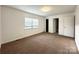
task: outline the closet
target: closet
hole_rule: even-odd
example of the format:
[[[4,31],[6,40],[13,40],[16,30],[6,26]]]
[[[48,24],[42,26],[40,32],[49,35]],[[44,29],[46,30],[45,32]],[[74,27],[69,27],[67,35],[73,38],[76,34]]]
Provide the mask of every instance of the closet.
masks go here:
[[[74,22],[75,24],[74,14],[68,14],[64,15],[58,15],[49,17],[49,32],[52,33],[56,33],[56,31],[55,27],[57,24],[53,22],[56,22],[54,21],[57,17],[58,18],[58,33],[56,34],[61,35],[71,37],[75,37],[75,32],[74,34],[75,30],[75,26]]]

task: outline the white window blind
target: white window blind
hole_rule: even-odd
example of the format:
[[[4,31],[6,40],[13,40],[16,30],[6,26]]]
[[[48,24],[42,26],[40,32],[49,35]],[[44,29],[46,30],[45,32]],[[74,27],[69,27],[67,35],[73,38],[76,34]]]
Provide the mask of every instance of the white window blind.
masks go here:
[[[25,29],[27,29],[38,28],[39,24],[39,20],[38,19],[30,18],[25,18]]]

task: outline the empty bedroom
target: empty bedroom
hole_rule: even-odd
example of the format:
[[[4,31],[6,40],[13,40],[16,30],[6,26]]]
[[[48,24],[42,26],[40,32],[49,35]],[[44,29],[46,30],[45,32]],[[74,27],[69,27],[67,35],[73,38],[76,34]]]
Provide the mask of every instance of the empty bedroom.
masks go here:
[[[79,6],[75,5],[0,5],[0,53],[3,54],[74,54],[79,53],[79,42],[78,37],[79,33],[76,33],[78,27],[77,24],[79,23],[78,18],[79,20]]]

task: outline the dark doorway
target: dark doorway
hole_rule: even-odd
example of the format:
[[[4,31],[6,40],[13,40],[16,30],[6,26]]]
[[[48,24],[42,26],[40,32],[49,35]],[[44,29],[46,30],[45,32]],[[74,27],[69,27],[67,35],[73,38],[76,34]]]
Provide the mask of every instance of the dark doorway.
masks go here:
[[[54,18],[55,25],[54,23],[55,27],[55,33],[58,33],[59,31],[59,18]]]
[[[46,32],[50,31],[48,29],[49,24],[48,26],[49,22],[47,18],[46,21]]]

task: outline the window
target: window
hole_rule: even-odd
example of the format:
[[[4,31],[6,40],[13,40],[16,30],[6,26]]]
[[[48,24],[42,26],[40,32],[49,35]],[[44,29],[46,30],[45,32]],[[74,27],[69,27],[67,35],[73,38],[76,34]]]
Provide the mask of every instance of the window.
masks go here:
[[[25,19],[25,29],[27,29],[38,28],[39,23],[38,19],[26,18]]]

